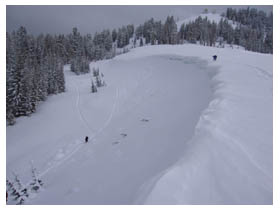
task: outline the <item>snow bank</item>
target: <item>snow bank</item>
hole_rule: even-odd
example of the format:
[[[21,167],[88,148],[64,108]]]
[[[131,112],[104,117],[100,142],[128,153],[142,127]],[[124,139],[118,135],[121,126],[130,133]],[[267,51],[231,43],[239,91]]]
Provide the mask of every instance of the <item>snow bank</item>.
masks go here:
[[[272,190],[273,186],[272,173],[272,81],[273,74],[272,69],[272,55],[261,54],[233,49],[222,49],[192,45],[183,45],[179,46],[167,46],[145,47],[133,52],[125,58],[140,56],[144,51],[151,55],[167,53],[188,56],[197,56],[212,65],[216,65],[220,67],[218,71],[214,72],[207,68],[212,80],[215,92],[214,97],[209,106],[202,114],[195,130],[195,134],[188,144],[183,158],[160,178],[148,196],[144,199],[145,195],[138,196],[143,200],[137,201],[147,204],[272,204]],[[141,188],[146,194],[147,188],[151,188],[151,182]],[[215,63],[210,59],[213,54],[218,55],[218,59]]]

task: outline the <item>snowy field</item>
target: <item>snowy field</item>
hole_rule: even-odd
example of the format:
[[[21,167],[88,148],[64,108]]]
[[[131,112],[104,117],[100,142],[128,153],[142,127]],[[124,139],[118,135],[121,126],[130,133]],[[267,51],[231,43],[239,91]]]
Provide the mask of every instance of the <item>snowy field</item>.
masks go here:
[[[99,89],[97,93],[91,93],[91,74],[77,76],[70,72],[69,66],[65,66],[66,92],[48,98],[31,117],[20,117],[14,126],[7,127],[7,177],[12,178],[12,172],[17,172],[24,183],[28,184],[31,178],[30,161],[33,161],[45,185],[43,191],[28,200],[27,204],[272,204],[272,55],[254,53],[236,49],[203,47],[198,45],[183,45],[169,46],[143,46],[109,60],[92,63],[90,67],[98,67],[104,75],[107,86]],[[218,54],[218,59],[215,63],[211,57]],[[84,143],[85,136],[89,136],[89,144]]]

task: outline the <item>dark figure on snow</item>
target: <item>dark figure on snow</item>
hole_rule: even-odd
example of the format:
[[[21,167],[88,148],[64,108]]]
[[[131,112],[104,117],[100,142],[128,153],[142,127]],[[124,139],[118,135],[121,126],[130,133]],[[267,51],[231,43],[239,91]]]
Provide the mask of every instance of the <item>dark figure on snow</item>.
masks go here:
[[[86,136],[85,139],[85,143],[89,142],[88,141],[88,136]]]
[[[217,55],[214,55],[213,58],[214,61],[218,60],[217,59]]]

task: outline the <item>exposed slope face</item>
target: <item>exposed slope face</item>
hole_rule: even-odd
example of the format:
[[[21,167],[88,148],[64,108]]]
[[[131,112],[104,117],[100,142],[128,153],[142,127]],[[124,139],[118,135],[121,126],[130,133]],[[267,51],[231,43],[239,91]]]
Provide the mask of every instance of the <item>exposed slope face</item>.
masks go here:
[[[201,116],[193,138],[187,145],[184,157],[158,181],[151,193],[146,199],[145,204],[272,204],[273,179],[272,174],[272,116],[272,55],[268,55],[228,49],[203,48],[192,46],[182,46],[176,48],[176,54],[192,55],[206,58],[215,53],[219,56],[216,64],[220,65],[219,72],[212,78],[215,91],[214,99]]]
[[[93,63],[91,67],[98,66],[101,72],[104,73],[107,86],[100,89],[97,94],[90,93],[90,80],[91,74],[75,76],[69,71],[69,67],[65,69],[66,76],[67,92],[59,96],[52,96],[32,118],[22,118],[15,126],[7,128],[7,168],[9,177],[12,170],[18,171],[25,182],[28,182],[29,168],[29,160],[33,160],[40,172],[40,176],[46,184],[46,190],[30,201],[29,204],[132,204],[138,196],[139,188],[149,180],[161,173],[176,162],[183,155],[188,141],[193,135],[195,127],[203,110],[207,107],[212,97],[210,78],[205,71],[206,65],[197,59],[168,54],[164,55],[157,55],[156,50],[153,54],[149,47],[143,50],[137,48],[132,54],[128,53],[110,60]],[[83,141],[85,136],[89,136],[89,143],[84,145]],[[20,146],[24,150],[16,152]],[[33,131],[34,126],[39,132]]]

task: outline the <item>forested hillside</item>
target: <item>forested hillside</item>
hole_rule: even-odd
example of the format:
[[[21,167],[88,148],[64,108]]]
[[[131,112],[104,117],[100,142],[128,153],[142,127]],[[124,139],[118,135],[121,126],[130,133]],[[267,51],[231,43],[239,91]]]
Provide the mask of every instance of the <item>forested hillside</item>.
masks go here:
[[[35,36],[28,34],[24,27],[20,27],[18,30],[6,35],[6,70],[7,74],[6,111],[7,124],[11,125],[15,123],[15,118],[21,116],[26,116],[36,111],[38,103],[45,100],[49,94],[57,94],[65,91],[65,84],[63,70],[63,65],[71,63],[71,71],[78,75],[89,72],[89,62],[94,61],[112,58],[117,54],[128,51],[127,46],[131,48],[145,45],[195,43],[209,46],[224,47],[226,44],[243,46],[246,50],[264,53],[273,53],[273,13],[268,15],[264,12],[253,8],[242,9],[236,10],[229,7],[218,23],[213,21],[208,20],[207,16],[203,18],[200,16],[193,21],[181,24],[179,31],[173,16],[168,16],[165,22],[156,21],[152,18],[146,21],[135,28],[133,24],[127,25],[111,31],[108,29],[93,35],[89,34],[81,35],[77,28],[73,28],[72,33],[68,34],[52,35],[50,34]]]

